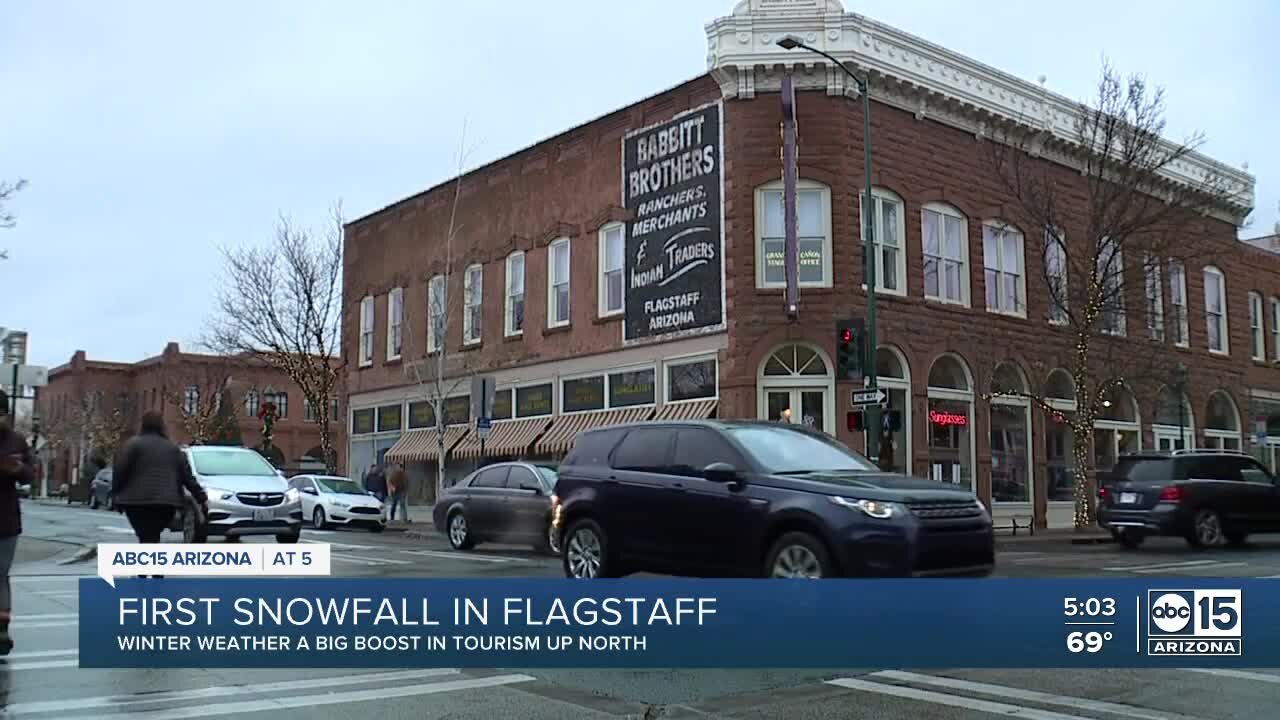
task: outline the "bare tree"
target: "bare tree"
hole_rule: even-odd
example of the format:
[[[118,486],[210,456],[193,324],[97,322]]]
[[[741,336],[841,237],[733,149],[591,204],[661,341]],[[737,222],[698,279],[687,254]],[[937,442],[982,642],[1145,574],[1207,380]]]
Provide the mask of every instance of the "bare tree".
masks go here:
[[[20,179],[15,182],[0,181],[0,229],[13,227],[16,221],[15,216],[7,209],[7,204],[15,194],[23,189],[27,183],[24,179]],[[7,251],[0,249],[0,260],[8,259]]]
[[[343,221],[340,204],[334,210],[328,232],[318,235],[281,217],[273,244],[263,248],[224,249],[224,285],[219,293],[218,313],[211,323],[205,344],[220,354],[243,354],[261,359],[296,383],[314,411],[320,430],[321,447],[329,473],[336,471],[332,437],[331,399],[337,397],[344,368],[341,351],[342,290],[341,286]]]
[[[173,405],[178,411],[182,428],[191,439],[191,445],[201,445],[208,444],[215,440],[224,429],[222,425],[225,416],[223,404],[233,402],[229,392],[234,368],[239,364],[234,357],[218,357],[209,360],[183,364],[182,370],[170,369],[164,374],[165,401]]]
[[[1181,276],[1221,246],[1210,217],[1238,205],[1238,191],[1223,174],[1216,172],[1194,177],[1179,170],[1204,141],[1198,133],[1178,144],[1164,139],[1164,93],[1139,77],[1122,78],[1111,66],[1103,66],[1094,102],[1077,107],[1072,142],[1057,142],[1046,132],[1005,127],[988,146],[995,175],[1013,201],[1014,218],[1036,235],[1025,246],[1040,250],[1042,275],[1049,302],[1048,321],[1064,328],[1060,365],[1073,376],[1077,409],[1068,418],[1034,387],[1016,391],[994,386],[988,395],[1026,394],[1041,408],[1070,423],[1073,440],[1075,523],[1079,529],[1094,523],[1094,470],[1090,452],[1095,424],[1120,388],[1166,383],[1179,372],[1170,353],[1157,351],[1156,343],[1185,342],[1187,301],[1176,304],[1162,290],[1171,276]],[[1126,320],[1145,315],[1145,326],[1134,327]],[[1004,279],[987,274],[1001,294]]]
[[[434,498],[444,489],[446,465],[445,432],[447,428],[446,402],[464,387],[468,379],[454,363],[447,342],[451,330],[462,317],[465,287],[462,277],[455,278],[455,242],[461,229],[458,217],[464,171],[470,152],[466,146],[466,127],[464,123],[457,159],[456,173],[447,224],[426,241],[434,256],[428,265],[439,270],[428,282],[427,318],[421,330],[425,341],[420,345],[414,341],[418,334],[415,323],[401,321],[406,346],[423,350],[423,358],[405,362],[404,373],[417,385],[432,407],[437,441],[437,474]]]

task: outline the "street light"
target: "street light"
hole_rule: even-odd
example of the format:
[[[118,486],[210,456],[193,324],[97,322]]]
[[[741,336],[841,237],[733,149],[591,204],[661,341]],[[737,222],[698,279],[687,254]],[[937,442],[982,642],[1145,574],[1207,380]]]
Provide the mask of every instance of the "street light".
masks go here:
[[[797,35],[787,35],[776,42],[778,46],[787,50],[800,48],[822,56],[844,72],[857,86],[863,102],[864,189],[863,214],[865,230],[865,267],[867,291],[866,320],[866,356],[862,361],[866,387],[872,389],[877,388],[877,373],[876,362],[877,346],[876,303],[876,265],[874,237],[874,208],[872,192],[869,78],[857,75],[833,56],[824,51],[805,44]],[[879,406],[867,410],[867,454],[874,459],[878,455],[881,428]]]

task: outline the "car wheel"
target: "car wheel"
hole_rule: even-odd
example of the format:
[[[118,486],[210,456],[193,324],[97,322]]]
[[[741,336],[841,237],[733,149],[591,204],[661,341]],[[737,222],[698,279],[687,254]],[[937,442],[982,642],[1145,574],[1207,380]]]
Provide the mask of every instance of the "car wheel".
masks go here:
[[[1128,529],[1118,529],[1112,531],[1113,539],[1126,549],[1135,549],[1141,546],[1144,542],[1146,538],[1146,534],[1140,530]]]
[[[287,534],[275,535],[277,543],[286,544],[295,544],[299,542],[301,533],[300,530],[298,532]]]
[[[814,536],[805,532],[791,532],[784,535],[775,542],[767,557],[764,570],[766,577],[775,578],[818,579],[834,576],[834,566],[824,545]]]
[[[1240,546],[1245,545],[1248,537],[1247,533],[1236,531],[1226,531],[1224,535],[1228,544],[1235,546]]]
[[[1210,548],[1222,544],[1225,538],[1223,527],[1220,515],[1213,509],[1206,508],[1198,510],[1195,514],[1191,530],[1187,537],[1188,543],[1194,548]]]
[[[563,548],[562,563],[566,577],[584,579],[617,577],[618,573],[609,556],[609,547],[607,539],[602,529],[594,520],[582,519],[573,523],[562,537]]]
[[[327,522],[325,513],[322,507],[318,506],[313,511],[312,521],[313,529],[322,530],[327,527]]]
[[[456,550],[470,550],[474,545],[465,515],[461,510],[456,510],[448,517],[447,531],[450,544]]]

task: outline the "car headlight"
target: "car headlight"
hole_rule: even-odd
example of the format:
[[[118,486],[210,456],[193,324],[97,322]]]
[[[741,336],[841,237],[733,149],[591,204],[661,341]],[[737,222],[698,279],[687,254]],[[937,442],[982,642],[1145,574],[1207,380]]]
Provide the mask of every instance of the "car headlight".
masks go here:
[[[974,502],[975,505],[984,515],[988,513],[988,510],[986,506],[981,500],[975,497]]]
[[[332,500],[328,502],[332,506],[337,508],[346,509],[351,507],[350,503],[344,501],[338,500]]]
[[[232,499],[235,494],[227,490],[216,488],[206,488],[206,494],[210,500],[225,501]]]
[[[300,492],[295,488],[290,488],[286,490],[285,497],[286,503],[291,503],[299,501],[300,497]]]
[[[887,519],[900,513],[899,506],[895,503],[874,500],[845,498],[837,496],[833,496],[829,499],[835,504],[848,508],[857,510],[870,517],[881,519]]]

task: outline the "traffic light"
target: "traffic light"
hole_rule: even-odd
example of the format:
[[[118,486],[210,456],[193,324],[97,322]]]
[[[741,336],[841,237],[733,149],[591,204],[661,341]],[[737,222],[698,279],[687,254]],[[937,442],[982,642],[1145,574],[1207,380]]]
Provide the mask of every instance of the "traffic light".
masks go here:
[[[845,380],[860,381],[863,376],[863,345],[865,336],[863,322],[855,320],[845,320],[837,322],[836,331],[836,338],[837,380]]]

